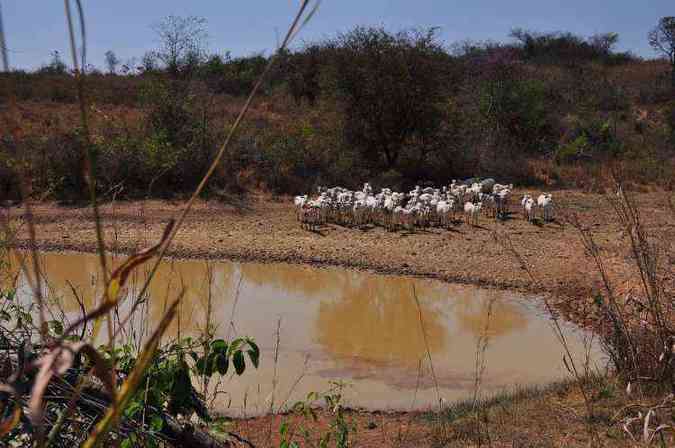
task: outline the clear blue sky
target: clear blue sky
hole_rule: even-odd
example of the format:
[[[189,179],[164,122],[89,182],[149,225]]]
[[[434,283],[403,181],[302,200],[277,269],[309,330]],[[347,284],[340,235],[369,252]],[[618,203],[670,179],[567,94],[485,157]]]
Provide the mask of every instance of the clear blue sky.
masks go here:
[[[319,13],[299,37],[310,40],[332,35],[339,31],[345,31],[356,25],[383,25],[392,30],[417,26],[439,26],[442,40],[449,43],[465,39],[506,41],[511,27],[521,27],[541,31],[564,30],[583,35],[612,31],[620,34],[620,50],[628,50],[645,57],[655,56],[647,44],[646,34],[662,15],[675,15],[675,0],[667,0],[411,0],[323,0]],[[231,51],[234,56],[273,50],[277,38],[286,28],[300,0],[82,0],[88,24],[88,61],[100,67],[103,63],[103,54],[111,48],[123,60],[133,56],[139,57],[157,44],[151,26],[167,15],[193,15],[208,18],[209,50],[216,52]],[[56,0],[1,0],[11,64],[13,68],[35,68],[48,61],[52,50],[67,54],[68,45],[63,2]]]

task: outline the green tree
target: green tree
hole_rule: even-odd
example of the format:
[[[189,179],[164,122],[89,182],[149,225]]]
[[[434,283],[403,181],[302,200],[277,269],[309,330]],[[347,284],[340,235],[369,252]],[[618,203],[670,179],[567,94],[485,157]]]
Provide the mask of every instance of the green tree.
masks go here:
[[[404,149],[411,144],[422,148],[431,144],[434,136],[441,127],[448,85],[444,71],[448,56],[436,39],[434,28],[423,32],[409,31],[392,34],[381,28],[367,28],[359,27],[324,44],[332,56],[323,91],[333,92],[344,109],[345,117],[344,129],[346,142],[357,149],[365,160],[376,166],[383,164],[387,169],[395,168]]]
[[[159,47],[155,54],[157,58],[164,64],[170,75],[177,77],[182,74],[190,74],[204,58],[208,35],[206,31],[206,19],[192,16],[186,17],[171,16],[165,18],[153,27],[159,41]]]
[[[619,40],[619,34],[612,32],[609,33],[595,34],[588,39],[589,44],[601,54],[605,55],[609,55],[612,53],[612,49],[615,47]]]
[[[120,64],[120,60],[112,50],[108,50],[105,54],[105,61],[107,69],[110,74],[115,74],[117,70],[117,66]]]
[[[38,70],[38,73],[54,75],[61,75],[66,74],[68,70],[66,64],[62,60],[59,52],[55,50],[51,54],[52,58],[49,64],[42,67]]]
[[[671,75],[672,87],[675,91],[675,17],[670,16],[661,18],[658,24],[648,35],[649,42],[653,49],[667,58],[671,65]]]
[[[487,74],[482,84],[479,103],[479,109],[499,148],[533,153],[549,147],[555,142],[556,132],[552,118],[548,111],[545,86],[543,82],[537,79],[528,79],[515,64],[500,63],[486,70]]]

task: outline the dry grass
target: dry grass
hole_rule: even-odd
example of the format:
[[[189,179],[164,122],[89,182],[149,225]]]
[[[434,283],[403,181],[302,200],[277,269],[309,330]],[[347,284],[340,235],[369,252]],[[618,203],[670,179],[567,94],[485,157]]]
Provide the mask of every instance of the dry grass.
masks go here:
[[[222,189],[245,190],[261,188],[283,193],[302,193],[319,183],[346,181],[352,186],[366,180],[377,180],[381,173],[370,170],[345,148],[342,127],[344,119],[339,106],[320,102],[317,106],[297,105],[282,87],[267,91],[248,110],[250,123],[240,128],[240,138],[232,142],[238,157],[225,158],[229,162],[215,173],[209,193],[215,198]],[[556,110],[561,122],[559,140],[563,140],[568,126],[565,122],[572,116],[584,123],[611,121],[626,151],[620,158],[626,166],[626,171],[639,188],[667,182],[675,166],[667,136],[668,122],[665,109],[670,92],[664,98],[660,80],[669,67],[662,62],[647,61],[612,67],[592,67],[593,78],[588,83],[596,83],[606,78],[619,87],[629,106],[615,116],[602,111]],[[121,197],[131,198],[145,197],[148,190],[147,178],[163,177],[148,167],[154,160],[143,152],[157,140],[149,119],[153,108],[141,101],[138,92],[155,79],[150,75],[133,77],[102,76],[88,77],[93,102],[88,109],[91,138],[104,155],[99,161],[101,174],[99,182],[104,192],[123,182],[125,187]],[[68,166],[58,167],[58,155],[64,149],[77,151],[77,134],[73,131],[79,126],[79,106],[74,95],[68,102],[55,102],[39,98],[19,100],[18,111],[24,135],[23,153],[30,154],[29,161],[33,170],[30,186],[35,197],[63,199],[66,194],[53,186],[68,174]],[[467,156],[454,155],[455,162],[441,168],[458,177],[476,168],[476,158],[486,162],[478,169],[489,170],[522,185],[542,185],[552,188],[577,188],[597,192],[601,185],[598,181],[608,161],[598,154],[590,161],[557,165],[550,156],[557,148],[541,148],[541,154],[518,154],[500,158],[496,163],[489,163],[495,156],[493,149],[478,146]],[[224,129],[234,123],[246,98],[213,93],[195,81],[193,96],[200,98],[199,104],[188,107],[191,125],[206,124],[199,132],[199,137],[189,142],[192,153],[213,150],[225,137]],[[530,71],[551,82],[553,89],[563,92],[571,74],[559,67],[533,66]],[[191,193],[195,185],[187,185],[196,173],[179,182],[167,182],[151,192],[156,197],[181,197]],[[104,92],[117,81],[134,86],[134,93],[116,95],[132,99],[122,104],[94,96],[100,91]],[[174,171],[200,171],[202,161],[194,167],[192,158],[183,158],[171,175],[180,178]],[[55,80],[37,78],[20,82],[38,86]],[[405,182],[417,182],[424,173],[416,172],[409,175]],[[16,192],[4,192],[0,189],[0,198],[18,199]],[[123,165],[131,159],[139,167],[131,173]],[[637,119],[643,112],[645,118],[641,123],[644,133],[637,132]],[[0,108],[0,124],[7,122],[8,111]],[[58,82],[73,82],[69,77]],[[203,140],[214,144],[202,146]],[[0,163],[0,168],[12,171]],[[558,103],[549,105],[555,110]]]
[[[470,403],[457,403],[441,408],[435,413],[398,423],[397,431],[384,429],[374,437],[350,437],[351,443],[366,446],[429,444],[433,446],[519,446],[535,444],[545,446],[660,444],[666,446],[675,442],[673,432],[675,340],[671,283],[662,271],[672,256],[661,243],[668,233],[650,236],[630,195],[620,186],[617,196],[608,197],[629,245],[637,285],[632,294],[620,298],[595,237],[574,214],[567,222],[580,232],[583,246],[597,267],[605,291],[594,298],[601,318],[611,325],[599,329],[617,377],[596,375],[585,366],[575,366],[556,317],[553,324],[567,356],[563,359],[575,383],[554,384],[545,390],[523,390],[483,400],[480,396],[481,378],[486,366],[485,352],[489,342],[487,325],[484,337],[477,340],[474,396]],[[192,192],[174,221],[165,226],[156,246],[134,253],[111,274],[106,263],[105,221],[99,214],[93,147],[111,123],[118,122],[121,132],[129,132],[134,121],[142,121],[144,112],[120,107],[105,111],[91,106],[85,95],[85,75],[77,68],[84,59],[86,45],[85,24],[80,1],[75,0],[79,11],[82,55],[78,56],[69,0],[65,1],[71,43],[78,110],[57,106],[67,110],[62,123],[54,123],[24,104],[16,105],[14,93],[10,91],[9,112],[0,119],[9,124],[18,140],[34,138],[47,130],[57,134],[79,120],[83,144],[84,180],[89,189],[95,249],[100,256],[100,267],[105,286],[95,309],[87,310],[56,337],[50,336],[36,249],[39,242],[32,207],[33,190],[21,187],[25,210],[22,218],[26,226],[31,257],[21,263],[25,275],[30,279],[39,318],[38,326],[26,327],[28,345],[38,344],[34,359],[24,358],[24,343],[17,343],[14,354],[6,356],[4,382],[0,387],[6,406],[4,420],[0,422],[0,436],[6,436],[21,424],[37,446],[47,446],[57,440],[61,428],[82,406],[84,383],[94,374],[106,387],[107,401],[98,404],[100,414],[83,432],[87,448],[107,443],[110,434],[123,427],[123,412],[139,388],[158,349],[163,332],[173,320],[179,300],[170,305],[154,333],[148,338],[129,373],[121,381],[116,374],[115,321],[120,329],[139,310],[152,277],[187,218],[219,166],[275,59],[271,58],[245,103],[237,105],[233,123],[198,186]],[[47,393],[51,384],[62,380],[82,353],[87,355],[89,366],[77,371],[80,376],[67,382],[71,390],[58,398],[66,405],[60,409],[49,432],[45,421]],[[120,293],[133,270],[156,256],[151,271],[125,318],[119,318]],[[331,412],[324,412],[315,425],[318,441],[326,431],[335,431],[336,419],[346,417],[357,426],[366,415],[369,431],[378,426],[372,422],[373,414],[345,413],[336,405]],[[81,327],[93,322],[93,341],[97,336],[107,316],[109,362],[89,343],[67,340]],[[309,0],[304,0],[279,50],[283,50],[316,10],[308,10]],[[502,247],[515,256],[537,290],[546,290],[508,237],[496,235]],[[274,414],[274,396],[270,404],[270,415],[257,420],[268,428],[263,445],[274,446],[278,443],[273,430],[279,417]],[[259,117],[271,122],[285,119],[268,103],[258,108]],[[22,186],[31,185],[31,161],[26,159],[19,172]],[[553,167],[542,167],[540,177],[550,185]],[[233,114],[232,104],[222,103],[219,115]],[[642,77],[636,81],[633,96],[641,96]],[[599,188],[600,182],[586,178],[590,191]],[[618,76],[636,76],[632,65]],[[8,219],[4,233],[14,234]],[[426,334],[420,311],[420,327],[426,342]],[[433,361],[427,348],[428,361],[433,375]],[[21,416],[27,408],[30,425]],[[556,316],[552,305],[545,301],[551,315]],[[261,437],[265,431],[256,431],[251,438]],[[405,437],[400,436],[405,425]]]
[[[584,379],[596,412],[590,422],[586,415],[586,405],[576,385],[570,381],[561,382],[542,387],[526,387],[504,392],[494,397],[479,401],[482,423],[489,427],[489,444],[486,438],[485,426],[476,428],[474,400],[448,404],[443,412],[384,413],[350,410],[345,414],[355,427],[353,446],[364,447],[474,447],[481,446],[504,447],[588,447],[591,442],[587,428],[590,423],[596,435],[595,446],[616,447],[635,447],[642,443],[637,433],[637,444],[624,430],[624,416],[628,411],[642,409],[644,417],[648,409],[662,405],[662,396],[646,396],[639,400],[629,395],[616,379],[597,374]],[[331,413],[317,409],[318,417],[316,423],[299,415],[271,415],[249,419],[230,421],[229,428],[247,437],[258,447],[279,447],[279,433],[270,440],[266,439],[266,429],[271,425],[277,429],[284,422],[290,425],[303,426],[316,438],[327,431],[331,422]],[[675,441],[672,433],[663,432],[664,445],[655,437],[651,446],[671,446]],[[670,408],[660,408],[662,420],[673,407],[670,401]],[[650,425],[652,431],[655,427],[653,420]]]
[[[30,196],[22,187],[32,262],[31,268],[21,255],[20,264],[30,284],[39,319],[37,329],[30,322],[30,311],[24,312],[19,305],[11,308],[16,316],[5,313],[3,321],[17,320],[16,329],[26,337],[7,347],[8,353],[3,359],[4,369],[0,386],[4,402],[3,413],[9,409],[11,416],[0,421],[0,437],[12,436],[13,440],[29,441],[39,447],[49,446],[61,437],[61,427],[69,420],[83,420],[75,414],[86,413],[82,391],[92,369],[106,387],[106,396],[102,404],[102,414],[74,438],[90,448],[109,442],[109,432],[115,432],[122,422],[122,418],[157,355],[162,335],[174,318],[181,297],[168,306],[164,315],[123,379],[118,379],[113,313],[117,316],[120,329],[134,316],[138,308],[145,300],[145,292],[172,239],[183,223],[192,205],[217,167],[263,81],[276,59],[272,57],[243,106],[211,165],[174,223],[173,218],[167,225],[159,242],[151,248],[133,254],[110,274],[108,269],[105,245],[96,189],[96,169],[89,123],[90,108],[85,93],[85,75],[80,69],[86,59],[86,24],[80,0],[75,0],[79,22],[81,56],[77,52],[76,36],[70,0],[64,0],[79,107],[79,118],[84,143],[80,157],[83,161],[83,177],[89,192],[89,199],[97,241],[97,247],[104,286],[103,293],[92,311],[84,310],[81,318],[58,331],[56,337],[50,336],[46,318],[47,306],[43,293],[36,246],[36,235]],[[148,277],[125,318],[121,320],[118,306],[126,283],[132,271],[153,258],[157,258]],[[73,387],[72,393],[62,396],[68,405],[59,411],[52,430],[46,435],[44,413],[54,399],[46,394],[52,382],[64,381]],[[97,340],[104,316],[106,317],[108,359],[92,345],[83,341],[71,342],[74,330],[93,322],[92,342]],[[310,1],[306,0],[302,4],[278,51],[282,52],[317,10],[308,8]],[[9,125],[17,144],[23,136],[17,110],[14,90],[10,89]],[[187,435],[169,436],[165,441],[183,446],[196,444],[192,430]],[[243,354],[230,346],[227,354],[234,352],[233,360],[238,374],[243,370]],[[21,186],[29,183],[28,162],[20,165]],[[205,435],[208,446],[228,446]],[[30,425],[22,424],[21,414],[27,406]],[[89,364],[80,367],[79,352],[87,354]],[[11,222],[7,221],[2,238],[12,235]],[[258,348],[254,346],[251,361],[257,366]],[[3,69],[8,71],[8,60],[3,57]],[[19,426],[23,431],[11,435]],[[37,344],[37,351],[32,354],[33,344]],[[11,298],[3,297],[3,302],[11,302]],[[68,374],[76,378],[65,379]],[[9,345],[13,341],[4,338]]]

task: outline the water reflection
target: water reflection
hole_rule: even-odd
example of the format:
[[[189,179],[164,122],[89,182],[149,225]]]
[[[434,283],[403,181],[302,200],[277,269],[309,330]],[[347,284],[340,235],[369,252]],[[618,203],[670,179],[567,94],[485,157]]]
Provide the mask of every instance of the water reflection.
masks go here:
[[[474,290],[469,294],[456,295],[456,313],[458,322],[462,330],[477,337],[484,335],[492,338],[506,335],[511,332],[524,330],[527,324],[527,320],[522,309],[508,299],[506,292],[492,290]]]
[[[368,276],[357,282],[344,282],[344,287],[337,295],[321,301],[314,327],[317,341],[333,356],[347,362],[353,361],[379,364],[388,363],[416,366],[425,352],[425,343],[419,319],[419,311],[413,296],[413,281],[409,279]],[[420,307],[430,351],[436,353],[444,350],[447,337],[447,330],[442,324],[443,314],[433,311],[430,302],[441,299],[441,295],[423,283],[415,292],[421,298]]]
[[[271,392],[277,320],[281,319],[278,396],[287,395],[298,378],[303,378],[288,398],[292,401],[311,391],[324,389],[330,379],[340,378],[354,383],[347,396],[352,405],[374,408],[408,408],[415,394],[417,407],[427,407],[437,400],[429,371],[427,349],[431,355],[441,394],[447,401],[471,395],[477,338],[486,333],[490,337],[484,386],[487,392],[518,384],[547,382],[562,376],[560,349],[547,321],[531,303],[516,295],[499,291],[450,285],[434,281],[367,274],[337,269],[319,269],[292,265],[193,261],[168,261],[161,264],[150,287],[148,305],[132,323],[132,332],[139,339],[159,322],[167,303],[185,291],[179,314],[167,333],[167,337],[195,334],[205,330],[209,314],[217,336],[253,335],[263,350],[261,368],[227,380],[230,396],[220,401],[221,410],[232,414],[261,412],[269,406],[266,401]],[[77,254],[42,254],[40,262],[48,284],[47,293],[69,313],[80,313],[73,289],[90,308],[100,292],[96,256]],[[130,278],[129,295],[138,294],[147,274],[141,271]],[[583,346],[572,337],[572,350],[581,354]],[[19,275],[19,285],[27,296],[24,276]],[[117,265],[122,259],[111,259],[111,265]]]

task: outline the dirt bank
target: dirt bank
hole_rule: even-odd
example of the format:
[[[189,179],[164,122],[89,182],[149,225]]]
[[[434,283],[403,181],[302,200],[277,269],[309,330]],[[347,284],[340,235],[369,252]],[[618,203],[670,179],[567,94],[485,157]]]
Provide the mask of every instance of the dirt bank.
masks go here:
[[[594,443],[598,446],[627,447],[636,445],[623,430],[621,420],[615,418],[627,409],[631,399],[612,379],[600,379],[588,385],[593,406],[594,417],[590,425],[585,404],[577,385],[571,382],[552,384],[542,389],[524,389],[514,395],[506,395],[490,400],[481,406],[482,420],[478,420],[472,406],[451,406],[443,412],[407,412],[395,413],[381,412],[345,411],[343,418],[351,446],[368,447],[465,447],[469,446],[516,447],[534,446],[559,447],[586,447]],[[245,437],[258,447],[281,447],[281,427],[286,427],[286,440],[294,440],[301,446],[319,446],[319,440],[329,434],[336,439],[336,416],[324,409],[317,413],[316,420],[295,414],[271,415],[249,419],[240,419],[230,422],[229,429]],[[665,434],[664,447],[673,441],[673,434]],[[655,402],[659,399],[651,397],[645,400]],[[642,430],[636,426],[635,434]]]
[[[593,289],[599,287],[598,276],[590,258],[585,254],[577,231],[562,220],[540,226],[528,224],[516,212],[509,221],[499,223],[483,218],[478,229],[459,224],[451,231],[435,229],[413,233],[391,233],[379,228],[357,230],[328,225],[316,233],[302,230],[296,221],[293,208],[287,199],[278,201],[267,197],[254,197],[243,209],[212,202],[199,202],[178,234],[169,255],[182,258],[222,258],[269,262],[283,262],[342,266],[391,274],[416,275],[450,281],[550,294],[557,308],[579,324],[595,323],[589,300]],[[484,434],[488,434],[492,446],[588,446],[591,439],[585,405],[577,386],[567,384],[511,401],[498,400],[486,410],[485,423],[478,427],[473,413],[441,416],[416,412],[391,413],[348,411],[345,417],[350,429],[349,440],[356,446],[475,446],[485,442]],[[635,287],[626,280],[634,277],[626,237],[620,230],[610,206],[601,196],[560,190],[553,195],[563,211],[577,213],[584,225],[591,229],[603,255],[608,273],[619,290]],[[158,201],[107,204],[101,208],[108,249],[118,252],[131,252],[158,240],[165,224],[183,204]],[[88,208],[61,207],[50,202],[34,206],[38,248],[49,251],[73,250],[94,251],[96,247],[93,216]],[[227,428],[264,447],[280,446],[282,422],[289,428],[289,438],[309,446],[333,430],[336,418],[325,410],[319,412],[317,420],[290,415],[270,415],[226,422]],[[630,401],[623,388],[609,379],[606,384],[592,385],[591,396],[595,413],[591,430],[608,446],[632,446],[631,441],[612,417]],[[663,195],[654,192],[636,196],[647,229],[658,237],[665,251],[666,274],[670,285],[675,284],[674,271],[675,226]],[[531,267],[540,282],[534,285],[519,264],[494,238],[509,238]],[[29,241],[23,208],[16,207],[6,210],[17,229],[17,246],[26,247]]]
[[[422,276],[444,280],[540,293],[552,293],[562,310],[576,315],[576,321],[589,317],[586,307],[588,294],[599,285],[590,258],[586,256],[577,231],[558,216],[556,222],[533,226],[521,218],[514,204],[512,219],[498,223],[483,217],[478,228],[461,224],[450,230],[432,229],[427,231],[391,233],[379,227],[359,230],[329,224],[317,232],[311,232],[300,228],[289,200],[255,196],[242,207],[234,207],[211,201],[197,203],[168,252],[172,256],[183,258],[222,258],[251,261],[300,263],[316,265],[335,265],[384,273]],[[106,242],[109,250],[128,253],[158,240],[165,224],[183,204],[161,201],[109,203],[101,207]],[[603,196],[573,191],[555,191],[554,197],[561,210],[567,213],[577,213],[584,225],[591,229],[606,261],[608,271],[619,287],[626,287],[621,283],[629,277],[631,266],[625,238],[618,225],[610,205]],[[95,251],[96,243],[93,216],[90,209],[59,206],[53,203],[42,203],[34,207],[38,246],[41,250],[54,251],[66,250]],[[663,193],[644,193],[636,196],[648,229],[657,234],[672,256],[675,230]],[[495,239],[495,235],[509,239],[526,260],[539,280],[539,284],[533,284],[519,264]],[[25,247],[29,241],[23,208],[15,207],[7,210],[18,229],[17,246]]]

